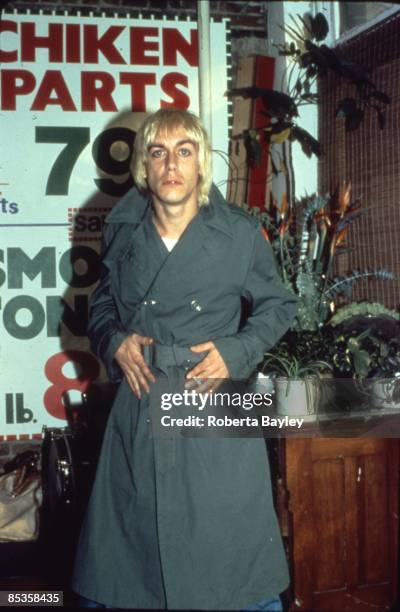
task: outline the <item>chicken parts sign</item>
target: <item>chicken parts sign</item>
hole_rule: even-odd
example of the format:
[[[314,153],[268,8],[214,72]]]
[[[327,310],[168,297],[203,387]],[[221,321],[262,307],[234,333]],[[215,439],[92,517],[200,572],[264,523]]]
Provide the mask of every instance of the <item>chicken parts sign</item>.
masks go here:
[[[149,100],[161,107],[180,107],[189,108],[191,102],[189,92],[189,77],[186,70],[178,70],[178,55],[188,67],[198,67],[198,37],[196,29],[188,29],[186,38],[177,27],[110,25],[91,23],[48,23],[46,35],[41,34],[41,23],[6,19],[1,24],[1,31],[8,34],[18,47],[0,52],[0,60],[6,64],[35,65],[41,49],[45,49],[49,64],[38,72],[23,68],[3,68],[2,73],[2,110],[15,110],[19,107],[32,111],[46,111],[50,105],[55,105],[64,111],[95,111],[118,112],[118,101],[124,98],[132,111],[146,111]],[[67,69],[78,64],[78,83],[73,84],[64,76],[63,65]],[[153,66],[162,67],[162,71],[155,71]],[[157,97],[153,96],[157,88]]]
[[[43,425],[64,426],[66,418],[66,405],[80,402],[81,394],[93,380],[103,376],[99,363],[90,352],[85,334],[88,315],[88,297],[99,277],[99,242],[105,217],[113,205],[133,184],[129,170],[135,133],[146,115],[162,107],[180,107],[198,113],[198,35],[196,22],[147,19],[22,14],[4,12],[0,25],[0,127],[1,131],[0,208],[0,440],[11,436],[38,435]],[[228,138],[227,103],[223,93],[227,90],[226,22],[211,23],[213,138],[213,148],[226,153]],[[214,177],[221,186],[226,180],[226,166],[222,158],[214,158]]]

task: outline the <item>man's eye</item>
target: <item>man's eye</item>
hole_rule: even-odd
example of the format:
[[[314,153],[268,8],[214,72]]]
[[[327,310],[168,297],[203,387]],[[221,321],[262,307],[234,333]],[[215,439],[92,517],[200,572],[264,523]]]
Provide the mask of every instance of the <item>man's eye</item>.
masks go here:
[[[150,152],[151,157],[156,158],[161,158],[163,155],[164,151],[161,149],[155,149]]]
[[[180,149],[179,150],[179,154],[183,157],[187,157],[191,155],[191,153],[190,149],[186,148],[182,148]]]

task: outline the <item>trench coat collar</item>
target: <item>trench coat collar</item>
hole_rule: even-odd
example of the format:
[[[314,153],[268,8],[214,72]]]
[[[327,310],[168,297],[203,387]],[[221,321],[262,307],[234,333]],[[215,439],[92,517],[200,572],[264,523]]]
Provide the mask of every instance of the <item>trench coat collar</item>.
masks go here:
[[[137,187],[132,187],[114,207],[110,214],[106,218],[105,222],[109,224],[131,223],[139,226],[146,216],[150,203],[149,199],[138,191]],[[216,186],[212,184],[209,200],[209,204],[200,208],[200,214],[204,224],[217,230],[233,238],[232,226],[227,204],[221,193]]]

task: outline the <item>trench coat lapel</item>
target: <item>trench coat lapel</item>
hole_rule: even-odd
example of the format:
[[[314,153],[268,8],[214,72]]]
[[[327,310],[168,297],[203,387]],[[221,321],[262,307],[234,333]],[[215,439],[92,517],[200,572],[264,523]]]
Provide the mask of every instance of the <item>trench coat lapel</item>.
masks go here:
[[[164,272],[167,278],[172,271],[175,277],[179,277],[180,272],[187,266],[188,259],[193,260],[201,258],[208,258],[210,254],[210,250],[207,244],[201,217],[200,212],[192,220],[189,224],[172,250],[168,255],[164,263],[159,272],[159,276]],[[159,282],[163,279],[159,278]]]
[[[157,280],[161,283],[163,274],[169,279],[171,272],[176,279],[183,276],[188,266],[190,267],[193,262],[201,262],[202,269],[210,270],[218,259],[229,247],[229,240],[233,238],[228,218],[224,220],[222,211],[218,210],[217,206],[210,205],[200,209],[198,214],[191,221],[180,238],[178,242],[164,260],[153,283]],[[161,248],[167,250],[160,237],[157,235]],[[213,231],[217,230],[216,235]]]
[[[198,214],[190,223],[173,249],[170,253],[158,233],[152,220],[151,209],[149,209],[149,213],[138,227],[134,231],[130,245],[120,265],[120,283],[130,283],[134,277],[137,292],[142,300],[146,298],[155,287],[162,288],[165,283],[169,284],[172,278],[179,278],[184,272],[189,261],[202,261],[204,268],[211,267],[215,248],[209,243],[201,216]]]
[[[219,192],[213,185],[210,196],[210,205],[202,207],[189,224],[173,249],[169,252],[158,234],[152,219],[152,206],[141,198],[134,206],[125,198],[120,207],[109,216],[111,222],[125,221],[130,224],[131,229],[122,250],[118,255],[118,274],[120,285],[135,283],[137,294],[144,300],[156,283],[159,287],[163,285],[163,281],[169,282],[171,277],[179,279],[193,263],[200,262],[202,270],[211,270],[213,266],[230,245],[225,242],[233,238],[229,217],[218,202]]]
[[[119,264],[119,276],[121,284],[128,284],[135,283],[135,291],[144,299],[149,292],[155,280],[160,273],[168,257],[168,252],[158,235],[152,220],[152,213],[150,205],[142,221],[132,232],[131,238],[127,249]]]

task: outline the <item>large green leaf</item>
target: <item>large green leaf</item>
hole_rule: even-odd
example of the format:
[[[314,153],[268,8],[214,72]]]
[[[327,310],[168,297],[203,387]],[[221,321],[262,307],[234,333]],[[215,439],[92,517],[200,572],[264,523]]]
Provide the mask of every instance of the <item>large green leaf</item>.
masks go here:
[[[364,110],[359,108],[352,113],[353,114],[348,114],[345,119],[345,126],[346,132],[348,132],[356,130],[360,125],[364,117]]]
[[[298,126],[294,126],[291,133],[293,139],[297,140],[300,144],[303,151],[309,158],[314,154],[319,158],[323,155],[323,151],[322,147],[318,141],[308,132],[302,128]]]
[[[335,116],[340,117],[346,117],[353,114],[357,111],[357,103],[356,99],[347,97],[340,101],[335,113]]]
[[[312,35],[315,40],[320,41],[324,40],[329,32],[329,26],[328,22],[325,17],[322,13],[318,12],[312,19],[311,21]]]

